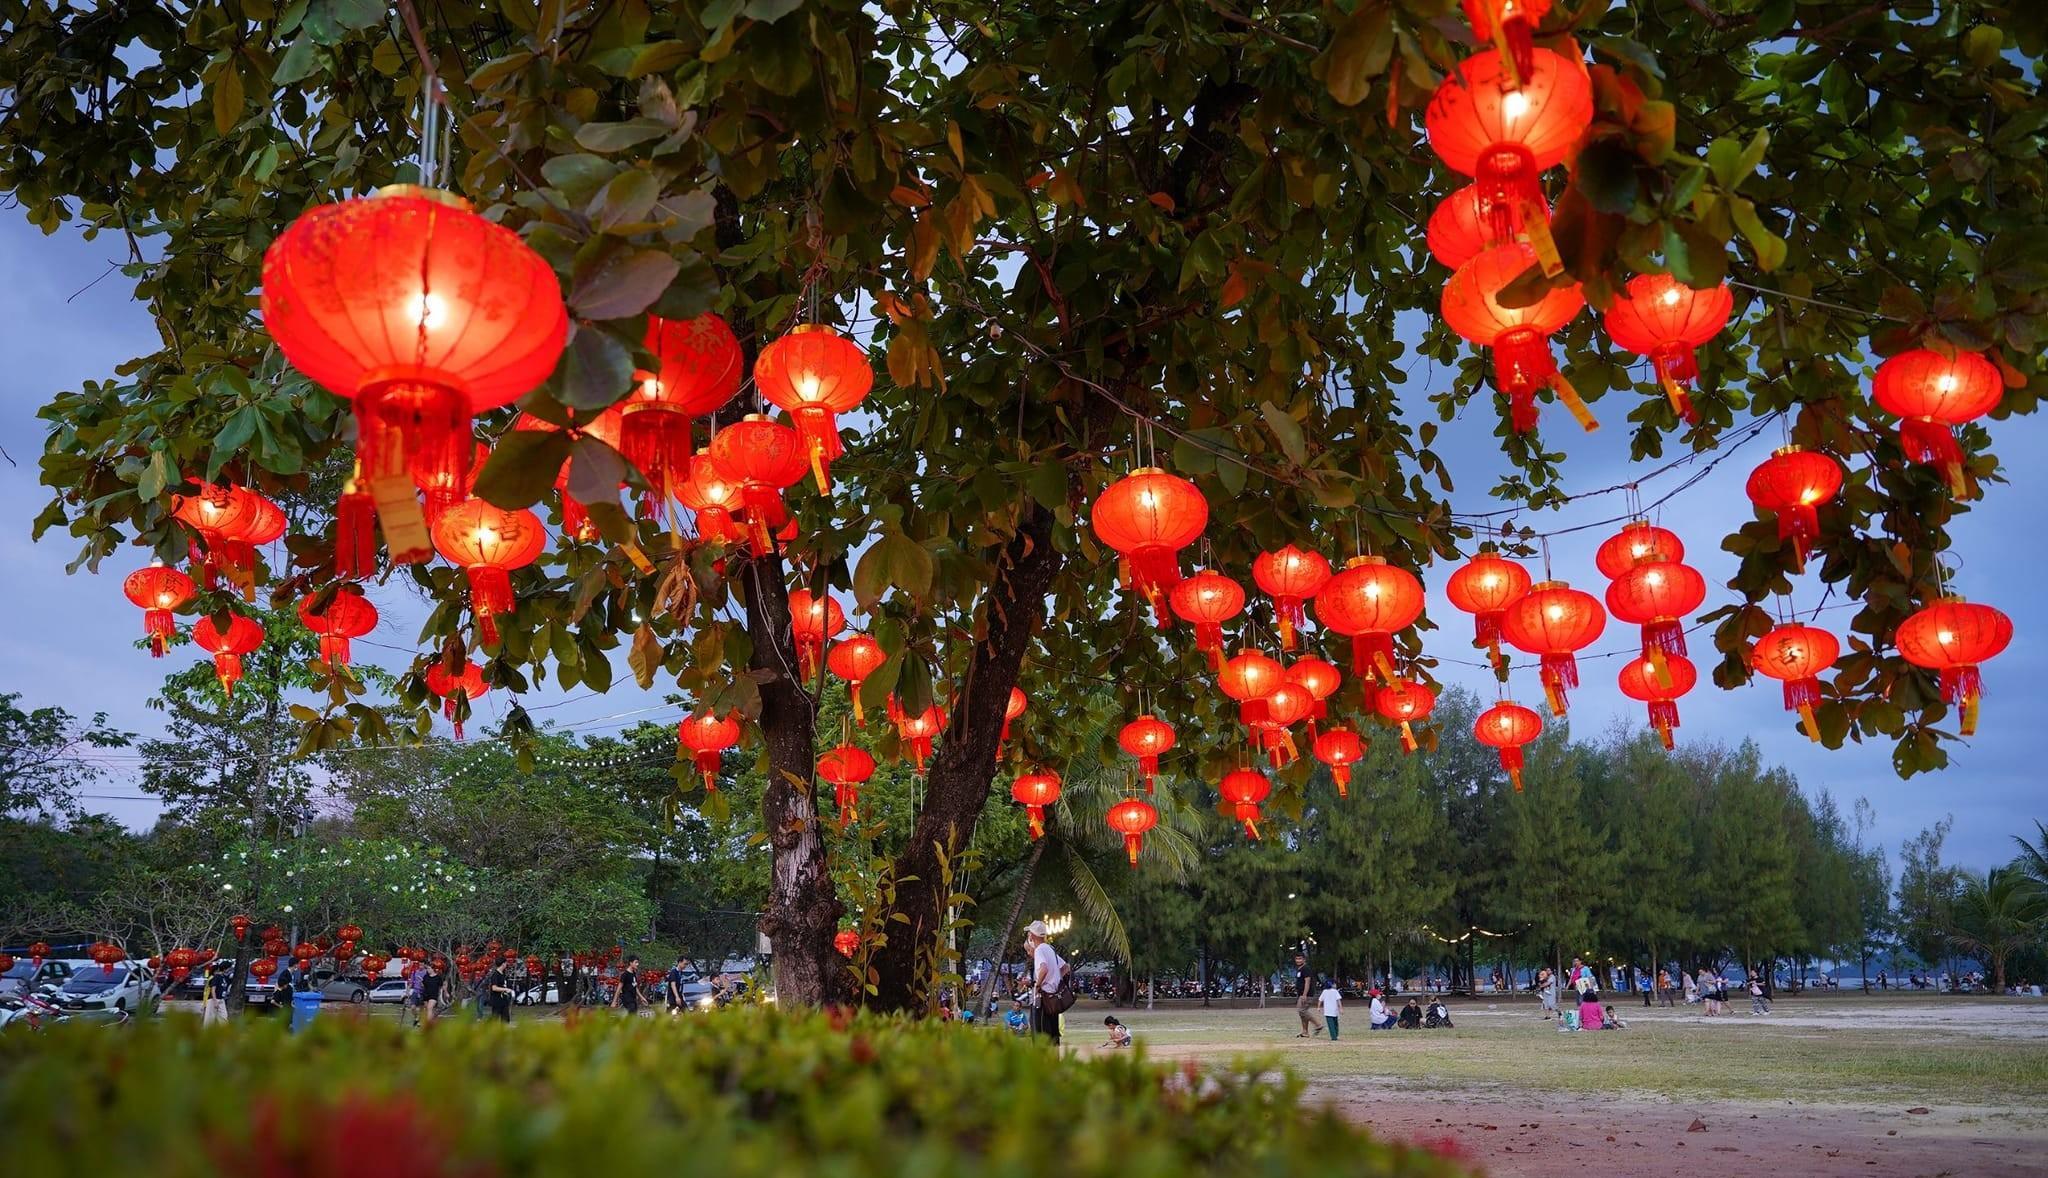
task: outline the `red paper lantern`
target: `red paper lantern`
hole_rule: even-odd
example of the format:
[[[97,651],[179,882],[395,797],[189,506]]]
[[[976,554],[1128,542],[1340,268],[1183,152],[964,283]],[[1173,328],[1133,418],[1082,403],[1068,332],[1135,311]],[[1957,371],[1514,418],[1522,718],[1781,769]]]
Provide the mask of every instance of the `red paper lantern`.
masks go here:
[[[537,955],[528,955],[524,962],[525,969],[529,978],[538,979],[543,977],[545,973],[545,963],[542,958]]]
[[[855,956],[859,948],[861,940],[860,935],[855,929],[841,929],[835,935],[833,943],[836,951],[849,960]]]
[[[2005,386],[1999,368],[1979,353],[1962,351],[1946,356],[1928,349],[1915,349],[1890,357],[1880,365],[1873,382],[1873,397],[1880,408],[1901,418],[1899,440],[1908,460],[1939,466],[1957,498],[1969,496],[1962,452],[1952,429],[1997,409]]]
[[[1619,577],[1646,560],[1682,561],[1686,551],[1683,542],[1675,533],[1640,519],[1627,522],[1620,532],[1602,543],[1596,553],[1596,566],[1602,574],[1611,580]]]
[[[911,749],[916,772],[921,774],[932,752],[934,740],[944,731],[947,720],[944,710],[934,703],[917,716],[912,717],[903,712],[893,694],[889,701],[891,717],[897,725],[899,741]]]
[[[371,198],[318,206],[301,215],[266,249],[260,302],[265,325],[289,361],[310,378],[356,404],[359,460],[396,563],[424,561],[431,549],[415,499],[393,492],[390,481],[407,474],[424,490],[438,478],[461,484],[473,457],[472,416],[511,402],[549,377],[564,347],[568,322],[557,279],[545,260],[510,231],[474,215],[459,197],[423,188],[395,185]],[[367,547],[367,536],[343,538],[342,548]]]
[[[38,940],[28,945],[28,951],[32,964],[37,966],[51,954],[50,946],[45,942]]]
[[[863,401],[873,385],[873,368],[865,350],[827,324],[803,324],[761,349],[754,366],[756,388],[765,400],[789,412],[808,445],[811,468],[820,492],[830,494],[829,462],[844,453],[836,422],[837,415],[849,412]]]
[[[320,639],[320,661],[330,667],[347,666],[350,660],[350,641],[371,633],[378,621],[378,611],[359,591],[351,587],[343,587],[333,593],[325,605],[316,611],[320,593],[310,594],[299,603],[298,612],[302,624]]]
[[[1195,484],[1156,467],[1139,468],[1105,488],[1093,505],[1090,522],[1097,539],[1120,554],[1125,587],[1136,589],[1152,603],[1160,629],[1169,625],[1168,596],[1180,582],[1179,552],[1200,537],[1209,518],[1206,501]]]
[[[516,603],[510,579],[511,571],[532,564],[546,548],[546,530],[537,516],[525,509],[506,510],[481,499],[469,499],[443,512],[433,527],[434,546],[444,558],[465,570],[480,644],[494,647],[501,641],[495,618],[513,609]]]
[[[248,967],[248,972],[260,982],[266,983],[277,971],[277,964],[273,957],[264,957],[251,962]]]
[[[152,657],[163,657],[169,640],[178,633],[174,611],[191,600],[197,587],[188,575],[157,561],[128,575],[123,584],[123,592],[131,602],[145,611],[145,631]]]
[[[1007,698],[1004,717],[994,758],[1000,763],[1004,746],[1010,738],[1013,720],[1023,716],[1028,708],[1029,702],[1028,696],[1020,689],[1013,686]]]
[[[1294,650],[1296,629],[1304,622],[1303,602],[1315,595],[1332,575],[1328,560],[1318,553],[1301,550],[1290,544],[1279,550],[1261,553],[1253,562],[1253,579],[1272,601],[1284,651]]]
[[[584,504],[571,495],[568,488],[572,458],[565,458],[554,481],[562,512],[563,533],[570,539],[586,543],[599,539],[599,531],[591,520]],[[573,441],[588,437],[616,450],[622,446],[622,410],[613,405],[588,418],[574,421],[567,429]],[[514,430],[549,433],[562,431],[563,427],[531,414],[522,413],[515,423]]]
[[[1704,577],[1686,564],[1661,559],[1644,561],[1612,581],[1605,595],[1607,608],[1618,621],[1641,626],[1642,651],[1660,682],[1665,680],[1663,668],[1669,657],[1686,655],[1685,618],[1703,604],[1707,589]]]
[[[1813,710],[1820,700],[1821,688],[1818,675],[1832,666],[1839,654],[1840,642],[1827,631],[1808,625],[1789,623],[1778,626],[1758,640],[1750,656],[1751,667],[1759,673],[1784,682],[1784,703],[1787,710],[1798,712],[1809,739],[1816,742],[1821,740]]]
[[[1546,222],[1549,214],[1548,204],[1540,199],[1527,205],[1509,204],[1501,216],[1497,216],[1477,184],[1459,188],[1437,205],[1426,224],[1426,243],[1435,259],[1453,271],[1489,248],[1513,242],[1523,235],[1526,215]],[[1505,235],[1495,236],[1495,227],[1505,227]]]
[[[482,468],[490,454],[489,446],[476,442],[472,461],[464,466],[459,474],[452,470],[437,471],[428,477],[422,488],[422,511],[429,531],[444,512],[470,497]]]
[[[1534,68],[1533,29],[1552,8],[1552,0],[1462,0],[1463,11],[1476,37],[1482,41],[1491,40],[1495,47],[1513,66],[1513,80],[1530,75]]]
[[[709,450],[699,451],[688,480],[671,489],[676,501],[693,513],[698,537],[706,543],[732,545],[746,542],[749,530],[737,517],[745,510],[741,483],[725,476],[710,459]]]
[[[1328,766],[1340,799],[1348,797],[1348,785],[1351,778],[1352,766],[1366,755],[1367,744],[1355,732],[1344,726],[1324,730],[1313,740],[1312,755]]]
[[[1489,50],[1467,58],[1439,85],[1425,112],[1425,127],[1431,146],[1454,171],[1473,177],[1489,207],[1495,239],[1506,240],[1514,232],[1506,211],[1515,206],[1529,207],[1542,200],[1540,172],[1565,160],[1591,121],[1593,110],[1592,86],[1582,63],[1533,46],[1519,67],[1512,56]]]
[[[1159,758],[1176,744],[1176,732],[1170,724],[1149,713],[1141,715],[1121,728],[1118,738],[1120,749],[1137,759],[1147,794],[1154,792],[1156,777],[1159,771]]]
[[[234,686],[243,675],[242,657],[253,653],[260,648],[265,638],[264,628],[252,619],[241,615],[231,615],[230,625],[224,634],[218,630],[211,616],[203,616],[193,625],[192,640],[198,648],[212,655],[217,678],[225,693],[231,698]]]
[[[644,345],[657,359],[656,371],[635,371],[635,389],[620,408],[620,448],[627,460],[644,475],[653,504],[664,504],[691,477],[693,452],[692,418],[713,412],[727,403],[740,386],[743,368],[742,347],[722,317],[709,312],[684,321],[649,316]]]
[[[1327,582],[1314,599],[1315,616],[1324,627],[1352,638],[1352,673],[1364,677],[1376,669],[1384,682],[1394,681],[1392,634],[1413,624],[1424,610],[1423,585],[1411,572],[1391,565],[1378,556],[1357,556]]]
[[[1522,792],[1523,747],[1537,739],[1542,730],[1542,719],[1536,711],[1510,701],[1502,701],[1485,710],[1475,719],[1474,736],[1481,743],[1498,749],[1501,766],[1508,774],[1515,792]]]
[[[1142,847],[1143,835],[1157,824],[1157,810],[1149,803],[1139,798],[1127,798],[1112,806],[1106,816],[1106,825],[1122,836],[1130,865],[1135,869]]]
[[[204,548],[203,556],[194,548],[194,559],[199,562],[204,584],[211,589],[217,574],[242,591],[246,600],[253,597],[256,546],[278,540],[287,525],[281,509],[266,497],[246,487],[224,487],[201,483],[195,495],[174,497],[173,517],[198,533]]]
[[[251,918],[244,914],[237,914],[229,919],[230,927],[235,940],[240,943],[245,941],[252,922]]]
[[[1284,670],[1277,661],[1256,650],[1246,650],[1225,661],[1218,674],[1219,687],[1227,697],[1239,703],[1241,720],[1249,727],[1256,727],[1265,720],[1266,698],[1284,679]]]
[[[1289,728],[1312,714],[1316,701],[1311,693],[1299,684],[1283,678],[1266,696],[1263,702],[1263,716],[1255,726],[1262,738],[1261,742],[1274,769],[1280,768],[1298,756],[1298,751]]]
[[[16,963],[16,958],[11,954],[0,952],[0,975],[3,975],[11,971]]]
[[[1982,686],[1979,665],[2004,651],[2015,631],[2009,617],[1996,608],[1953,596],[1940,599],[1909,616],[1898,628],[1895,641],[1902,656],[1915,665],[1939,672],[1943,700],[1960,706],[1962,735],[1975,734]]]
[[[1226,773],[1219,784],[1219,792],[1224,803],[1232,808],[1232,817],[1243,824],[1248,837],[1255,840],[1260,837],[1257,824],[1260,817],[1259,805],[1271,795],[1271,783],[1264,774],[1250,768],[1239,768]]]
[[[867,635],[857,635],[846,640],[834,644],[826,657],[827,668],[834,675],[848,681],[856,723],[864,727],[864,719],[861,697],[862,683],[887,661],[886,653],[875,639]]]
[[[1309,729],[1312,738],[1315,734],[1315,722],[1328,716],[1327,701],[1341,686],[1342,676],[1336,667],[1315,655],[1304,655],[1286,667],[1285,676],[1287,680],[1303,687],[1313,699]]]
[[[1680,655],[1670,655],[1660,666],[1646,656],[1631,660],[1619,671],[1618,684],[1624,695],[1647,704],[1649,723],[1658,734],[1664,748],[1670,750],[1675,746],[1671,731],[1680,725],[1676,701],[1692,690],[1697,681],[1697,672],[1690,660]]]
[[[718,773],[724,751],[738,745],[742,732],[738,712],[734,711],[722,715],[706,712],[693,713],[678,724],[679,745],[691,753],[696,767],[702,775],[707,792],[716,792]]]
[[[340,940],[348,942],[356,942],[361,940],[364,931],[359,926],[352,923],[339,926],[336,935]]]
[[[806,680],[814,679],[825,643],[844,631],[846,622],[842,607],[829,593],[817,598],[807,589],[799,589],[789,593],[788,602],[801,673]]]
[[[1567,690],[1579,685],[1575,653],[1600,638],[1607,619],[1599,600],[1560,581],[1548,581],[1536,584],[1502,616],[1502,636],[1521,651],[1541,656],[1541,677],[1552,714],[1562,716],[1567,712]]]
[[[1699,377],[1695,349],[1713,338],[1726,326],[1733,309],[1733,297],[1725,282],[1704,290],[1688,286],[1667,274],[1644,274],[1630,279],[1621,295],[1610,304],[1604,316],[1608,333],[1616,346],[1650,358],[1674,411],[1687,422],[1697,422],[1697,414],[1688,391]]]
[[[772,536],[790,521],[781,491],[800,481],[808,471],[808,449],[796,431],[760,414],[752,414],[720,430],[709,445],[709,458],[726,478],[738,483],[755,555],[764,555],[772,550]]]
[[[1059,800],[1062,790],[1061,778],[1056,774],[1042,770],[1020,775],[1013,782],[1011,794],[1014,801],[1026,807],[1031,839],[1035,840],[1043,836],[1045,809]]]
[[[1775,513],[1781,542],[1789,541],[1793,550],[1793,572],[1803,572],[1807,549],[1821,536],[1817,508],[1838,494],[1845,480],[1841,464],[1830,455],[1790,445],[1778,449],[1749,475],[1746,488],[1748,496],[1759,508]]]
[[[481,665],[465,663],[458,672],[450,673],[442,662],[436,661],[423,673],[424,684],[428,691],[443,700],[444,714],[452,721],[455,740],[464,740],[464,723],[460,717],[462,708],[486,694],[490,688],[484,679]]]
[[[1173,613],[1195,627],[1197,649],[1209,655],[1212,669],[1221,669],[1223,645],[1222,624],[1241,613],[1245,600],[1244,591],[1233,579],[1210,570],[1199,569],[1171,590],[1169,600]]]
[[[1586,431],[1597,429],[1597,423],[1568,380],[1556,368],[1548,337],[1568,323],[1584,305],[1584,295],[1577,284],[1549,288],[1534,304],[1508,308],[1497,299],[1504,288],[1537,262],[1537,254],[1527,244],[1513,243],[1486,250],[1460,267],[1444,287],[1439,310],[1447,325],[1470,344],[1491,349],[1494,383],[1509,400],[1512,428],[1523,433],[1535,428],[1537,415],[1534,397],[1537,390],[1548,385]]]
[[[1419,747],[1412,729],[1413,723],[1427,718],[1433,710],[1436,700],[1435,693],[1425,684],[1408,680],[1397,680],[1375,693],[1374,707],[1379,715],[1399,726],[1404,753],[1411,754]]]
[[[818,771],[820,778],[835,786],[835,798],[842,830],[858,820],[859,787],[870,779],[877,766],[870,754],[856,745],[840,744],[821,755],[818,762]]]
[[[1446,596],[1454,607],[1475,616],[1475,632],[1473,645],[1487,650],[1490,661],[1499,667],[1500,622],[1505,610],[1528,591],[1532,583],[1529,574],[1520,564],[1489,551],[1481,551],[1456,570],[1446,583]]]

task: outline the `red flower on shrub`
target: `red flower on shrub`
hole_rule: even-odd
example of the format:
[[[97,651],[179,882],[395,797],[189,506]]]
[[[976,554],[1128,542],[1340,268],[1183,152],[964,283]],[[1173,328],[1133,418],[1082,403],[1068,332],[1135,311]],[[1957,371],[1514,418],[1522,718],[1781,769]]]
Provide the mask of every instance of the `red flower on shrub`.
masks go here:
[[[407,1095],[384,1097],[351,1096],[331,1105],[263,1098],[251,1109],[251,1130],[245,1142],[218,1141],[213,1151],[223,1171],[241,1178],[358,1178],[362,1158],[377,1157],[379,1178],[490,1178],[495,1172],[487,1165],[451,1162],[443,1134]]]

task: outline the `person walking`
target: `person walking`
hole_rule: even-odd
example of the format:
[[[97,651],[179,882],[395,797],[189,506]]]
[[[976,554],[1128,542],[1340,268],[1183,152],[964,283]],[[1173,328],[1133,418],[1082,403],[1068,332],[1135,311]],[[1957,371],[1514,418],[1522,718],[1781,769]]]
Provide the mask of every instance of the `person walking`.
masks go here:
[[[668,1011],[671,1016],[681,1015],[687,1008],[685,989],[692,971],[686,955],[679,954],[674,965],[667,973],[664,980],[664,995]]]
[[[1683,987],[1683,995],[1685,1003],[1690,1006],[1699,1000],[1700,991],[1694,973],[1690,973],[1681,968],[1680,974]]]
[[[1030,997],[1033,1033],[1045,1035],[1056,1048],[1060,1042],[1060,1014],[1050,1009],[1047,999],[1058,992],[1068,967],[1049,942],[1048,930],[1044,921],[1036,920],[1027,927],[1026,947],[1032,961]]]
[[[444,972],[445,964],[443,959],[437,956],[429,961],[419,990],[421,1019],[422,1025],[431,1025],[439,1015],[447,991],[447,979]]]
[[[1748,989],[1751,1000],[1751,1012],[1753,1016],[1766,1015],[1770,1014],[1770,1002],[1763,980],[1753,971],[1748,978]]]
[[[510,1024],[513,999],[513,992],[505,963],[501,960],[493,964],[483,980],[485,1004],[489,1016]]]
[[[628,1017],[637,1017],[641,1004],[641,996],[639,977],[639,959],[637,955],[627,957],[620,968],[618,982],[612,997],[611,1006],[621,1011]]]
[[[202,1026],[223,1025],[227,1019],[227,1010],[224,996],[227,974],[231,966],[225,962],[218,960],[207,964],[202,984]]]
[[[1320,996],[1321,1014],[1330,1042],[1339,1040],[1342,998],[1334,977],[1325,979]]]
[[[1296,1037],[1307,1039],[1323,1032],[1323,1026],[1316,1007],[1318,991],[1315,986],[1315,975],[1309,970],[1304,953],[1298,950],[1293,957],[1296,972],[1295,987],[1297,998],[1296,1008],[1301,1029]]]

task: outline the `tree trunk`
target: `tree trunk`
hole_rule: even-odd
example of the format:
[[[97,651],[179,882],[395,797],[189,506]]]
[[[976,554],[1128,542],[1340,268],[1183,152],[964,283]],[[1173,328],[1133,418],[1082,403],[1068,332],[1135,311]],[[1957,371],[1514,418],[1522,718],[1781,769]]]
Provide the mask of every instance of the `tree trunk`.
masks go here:
[[[1019,528],[998,557],[995,580],[984,595],[977,640],[967,669],[950,702],[951,722],[945,739],[930,767],[925,805],[917,817],[904,850],[892,866],[896,895],[881,917],[889,937],[870,962],[879,975],[868,1005],[884,1011],[912,1011],[929,1001],[933,980],[919,963],[930,960],[922,950],[943,928],[946,892],[940,866],[941,854],[950,858],[966,847],[988,799],[1005,710],[1027,649],[1042,620],[1049,586],[1064,561],[1051,541],[1052,515],[1036,503],[1022,510]]]
[[[1208,945],[1205,940],[1201,947],[1200,970],[1200,984],[1203,1008],[1211,1007],[1210,986],[1211,959]]]
[[[999,967],[1003,962],[1024,908],[1037,866],[1045,849],[1045,841],[1042,837],[1034,842],[1033,849],[1018,882],[1015,898],[993,952],[989,973],[984,983],[978,1011],[985,1012],[991,1009],[997,986]]]

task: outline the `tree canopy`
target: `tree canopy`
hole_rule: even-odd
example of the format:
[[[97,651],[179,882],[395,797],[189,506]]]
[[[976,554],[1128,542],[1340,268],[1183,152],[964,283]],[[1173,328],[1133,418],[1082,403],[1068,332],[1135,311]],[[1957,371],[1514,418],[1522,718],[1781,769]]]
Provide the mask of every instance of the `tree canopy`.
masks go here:
[[[799,321],[836,319],[873,344],[883,377],[855,420],[833,495],[796,495],[797,539],[763,556],[738,555],[599,503],[604,543],[566,543],[517,577],[518,601],[494,647],[470,630],[457,568],[408,564],[395,574],[435,598],[419,666],[481,648],[492,684],[609,687],[621,644],[642,687],[662,682],[754,721],[770,763],[761,816],[775,853],[766,925],[790,1000],[823,998],[839,916],[813,786],[820,684],[799,680],[785,593],[798,585],[847,593],[890,658],[868,691],[952,715],[894,876],[909,929],[881,952],[879,1003],[910,1005],[918,951],[944,919],[938,863],[968,843],[988,800],[1010,687],[1064,708],[1078,682],[1113,685],[1101,709],[1134,715],[1139,697],[1188,733],[1174,776],[1206,782],[1237,756],[1225,703],[1195,674],[1183,635],[1154,637],[1141,602],[1117,603],[1117,562],[1086,528],[1087,506],[1110,480],[1153,461],[1197,482],[1209,504],[1200,560],[1242,578],[1256,552],[1307,539],[1417,567],[1492,541],[1526,552],[1540,537],[1455,482],[1430,419],[1491,409],[1483,359],[1433,315],[1446,274],[1418,244],[1431,207],[1459,184],[1422,145],[1421,108],[1475,40],[1452,0],[1239,4],[1224,0],[979,3],[764,0],[370,4],[355,0],[167,0],[110,7],[57,0],[0,0],[0,185],[35,225],[125,237],[128,277],[156,314],[164,346],[48,403],[41,534],[68,531],[93,569],[132,542],[174,561],[188,551],[171,496],[199,479],[248,483],[284,501],[294,526],[269,574],[282,603],[332,580],[326,511],[349,469],[345,402],[286,365],[254,310],[264,249],[306,208],[396,182],[442,183],[524,238],[558,274],[574,327],[559,368],[522,406],[557,423],[614,404],[631,391],[648,315],[722,314],[748,357]],[[1514,299],[1575,281],[1598,308],[1635,272],[1734,287],[1736,318],[1703,352],[1698,423],[1677,417],[1647,364],[1633,364],[1583,315],[1558,332],[1563,368],[1596,413],[1628,423],[1638,458],[1705,452],[1774,425],[1849,462],[1807,575],[1860,603],[1816,715],[1824,741],[1891,739],[1902,774],[1941,767],[1949,706],[1890,640],[1905,615],[1944,591],[1948,522],[1967,507],[1934,468],[1908,462],[1863,378],[1875,357],[1917,345],[1985,351],[2007,383],[1996,416],[2034,410],[2048,297],[2048,103],[2039,92],[2048,33],[2023,3],[1595,2],[1555,5],[1537,40],[1589,65],[1595,115],[1550,193],[1562,274],[1518,279]],[[637,478],[596,439],[505,438],[509,411],[480,423],[498,445],[477,490],[504,506],[542,501],[562,465],[583,489]],[[1717,682],[1737,683],[1795,564],[1763,515],[1725,538],[1744,605],[1716,611]],[[1570,495],[1559,455],[1503,415],[1499,435],[1515,472],[1491,491],[1511,512],[1556,505]],[[304,718],[310,750],[392,732],[335,671],[329,707]],[[1098,755],[1096,723],[1024,724],[1011,755],[1049,765]],[[445,171],[420,175],[421,98],[435,77],[446,91]],[[1962,430],[1969,477],[1992,493],[1998,462],[1976,425]],[[1299,813],[1311,762],[1278,773],[1276,807]],[[1417,675],[1434,666],[1411,629],[1399,653]],[[233,608],[220,590],[189,608],[211,615]],[[422,712],[432,703],[415,672],[404,699]],[[1239,638],[1271,634],[1258,605]]]

